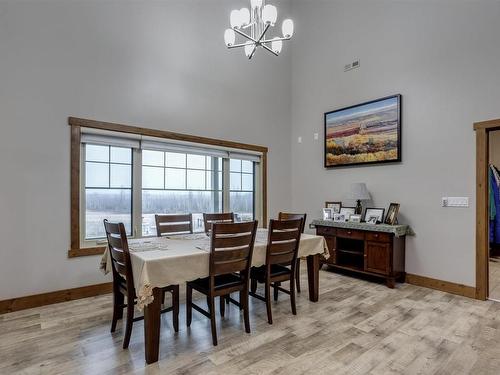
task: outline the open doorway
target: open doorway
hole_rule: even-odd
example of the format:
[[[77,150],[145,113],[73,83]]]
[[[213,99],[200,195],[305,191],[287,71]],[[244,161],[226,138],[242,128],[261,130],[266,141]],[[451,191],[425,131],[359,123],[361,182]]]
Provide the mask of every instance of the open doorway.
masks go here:
[[[488,159],[489,165],[488,175],[489,191],[488,211],[489,217],[489,233],[488,284],[488,298],[500,302],[500,130],[489,131],[488,141],[489,145]]]
[[[491,176],[489,175],[497,170],[491,168],[491,164],[499,163],[500,159],[496,160],[497,154],[497,139],[500,135],[495,135],[495,132],[500,132],[500,119],[474,123],[474,129],[476,132],[476,299],[486,300],[490,294],[490,288],[492,294],[491,298],[500,300],[500,251],[499,256],[496,260],[496,250],[490,251],[490,241],[496,242],[495,236],[498,235],[500,243],[500,222],[498,225],[498,233],[495,233],[497,223],[491,223],[493,214],[500,215],[500,198],[497,200],[499,212],[496,212],[496,204],[494,208],[490,204],[491,201],[494,205],[494,194],[490,202],[490,182],[495,182],[498,177],[497,189],[500,189],[500,174]],[[493,262],[491,267],[492,271],[490,276],[490,254]],[[490,156],[490,148],[494,150]],[[500,172],[500,165],[498,165],[498,172]],[[498,294],[497,299],[493,296]],[[499,215],[494,217],[500,219]]]

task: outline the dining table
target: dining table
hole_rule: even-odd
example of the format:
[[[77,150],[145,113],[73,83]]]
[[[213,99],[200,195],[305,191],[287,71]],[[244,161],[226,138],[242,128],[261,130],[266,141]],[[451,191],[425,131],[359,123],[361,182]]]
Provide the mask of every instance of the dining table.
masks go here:
[[[170,285],[179,285],[192,280],[209,276],[210,238],[204,233],[188,234],[140,238],[128,240],[129,251],[137,298],[137,309],[144,311],[145,359],[148,364],[158,362],[160,336],[162,292],[161,288]],[[310,234],[302,234],[299,245],[298,256],[306,259],[307,267],[309,300],[317,303],[319,296],[319,285],[320,255],[328,259],[329,253],[324,237]],[[267,229],[259,228],[256,235],[252,259],[252,266],[260,266],[265,264],[268,235]],[[110,272],[112,265],[109,250],[107,246],[100,263],[100,269],[106,274]]]

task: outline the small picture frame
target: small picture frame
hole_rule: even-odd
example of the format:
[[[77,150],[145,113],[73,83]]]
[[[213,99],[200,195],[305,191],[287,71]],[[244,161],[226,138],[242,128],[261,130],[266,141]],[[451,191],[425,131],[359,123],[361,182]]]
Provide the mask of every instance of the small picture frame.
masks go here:
[[[340,213],[335,213],[333,217],[333,221],[336,222],[346,222],[347,220],[345,215]]]
[[[385,208],[367,208],[365,212],[364,221],[369,224],[373,224],[382,223],[384,218],[384,216]]]
[[[344,215],[347,221],[348,219],[349,221],[350,216],[354,214],[355,214],[355,207],[341,207],[341,208],[339,213]]]
[[[393,225],[397,224],[397,216],[399,212],[400,204],[398,203],[390,203],[384,223],[389,225]]]
[[[325,207],[333,209],[333,212],[336,213],[340,213],[341,207],[342,207],[342,203],[340,202],[325,202]]]
[[[349,218],[349,222],[360,223],[361,221],[361,215],[355,214],[351,214]]]
[[[333,218],[333,212],[332,208],[323,208],[323,220],[332,220]]]

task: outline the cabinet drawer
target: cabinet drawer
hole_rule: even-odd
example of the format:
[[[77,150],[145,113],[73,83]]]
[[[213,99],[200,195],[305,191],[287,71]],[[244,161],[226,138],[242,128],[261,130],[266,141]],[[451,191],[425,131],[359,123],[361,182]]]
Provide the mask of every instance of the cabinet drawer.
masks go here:
[[[337,235],[338,237],[356,239],[363,240],[365,237],[364,232],[362,231],[353,230],[349,229],[338,229],[337,231]]]
[[[373,232],[367,232],[366,235],[366,240],[368,241],[387,242],[391,242],[391,235],[387,233]]]
[[[316,230],[317,235],[321,235],[321,236],[325,235],[330,236],[334,236],[336,233],[336,228],[323,226],[318,226],[317,225]]]

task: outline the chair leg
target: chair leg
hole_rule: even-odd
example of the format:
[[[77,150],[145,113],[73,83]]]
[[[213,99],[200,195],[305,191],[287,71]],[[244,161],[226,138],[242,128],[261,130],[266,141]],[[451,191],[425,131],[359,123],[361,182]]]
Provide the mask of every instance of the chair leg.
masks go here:
[[[297,258],[296,269],[295,282],[296,280],[296,289],[298,293],[301,293],[300,282],[300,258]]]
[[[294,315],[298,314],[296,312],[295,289],[294,276],[293,274],[290,280],[290,296],[292,313]]]
[[[247,305],[248,303],[248,284],[244,291],[243,290],[239,292],[239,299],[240,305],[239,307],[240,311],[244,309],[243,306],[245,296],[245,292],[246,290],[247,298]]]
[[[213,345],[217,347],[217,337],[216,326],[216,322],[215,317],[216,319],[215,306],[215,297],[211,296],[212,297],[208,297],[209,301],[209,310],[210,314],[211,326]]]
[[[230,294],[229,294],[225,296],[225,300],[227,305],[231,304],[230,303]]]
[[[250,333],[249,311],[249,301],[248,288],[245,288],[245,290],[240,292],[240,304],[243,309],[244,313],[244,319],[245,329],[246,333]]]
[[[257,289],[257,280],[253,279],[251,279],[251,289],[252,293],[255,293]]]
[[[281,284],[280,282],[276,282],[275,281],[273,290],[274,294],[274,301],[278,301],[278,296],[279,292],[278,288]]]
[[[121,292],[117,291],[114,291],[113,296],[114,303],[113,306],[113,315],[112,319],[111,332],[115,332],[117,323],[117,321],[123,317],[123,312],[124,296]]]
[[[180,310],[179,301],[179,285],[175,285],[173,288],[172,294],[173,316],[173,324],[174,330],[175,332],[179,332],[179,308]]]
[[[268,322],[269,324],[273,324],[272,318],[271,303],[270,288],[271,288],[269,280],[267,280],[265,284],[265,295],[267,314],[268,318]]]
[[[188,284],[187,283],[186,292],[186,324],[188,328],[191,324],[192,320],[192,287]]]
[[[129,345],[131,334],[133,322],[134,314],[134,302],[132,298],[127,297],[127,310],[126,327],[124,339],[123,344],[123,349],[127,349]]]
[[[220,313],[221,317],[224,317],[225,315],[225,304],[226,296],[221,296],[219,297],[220,301]]]

